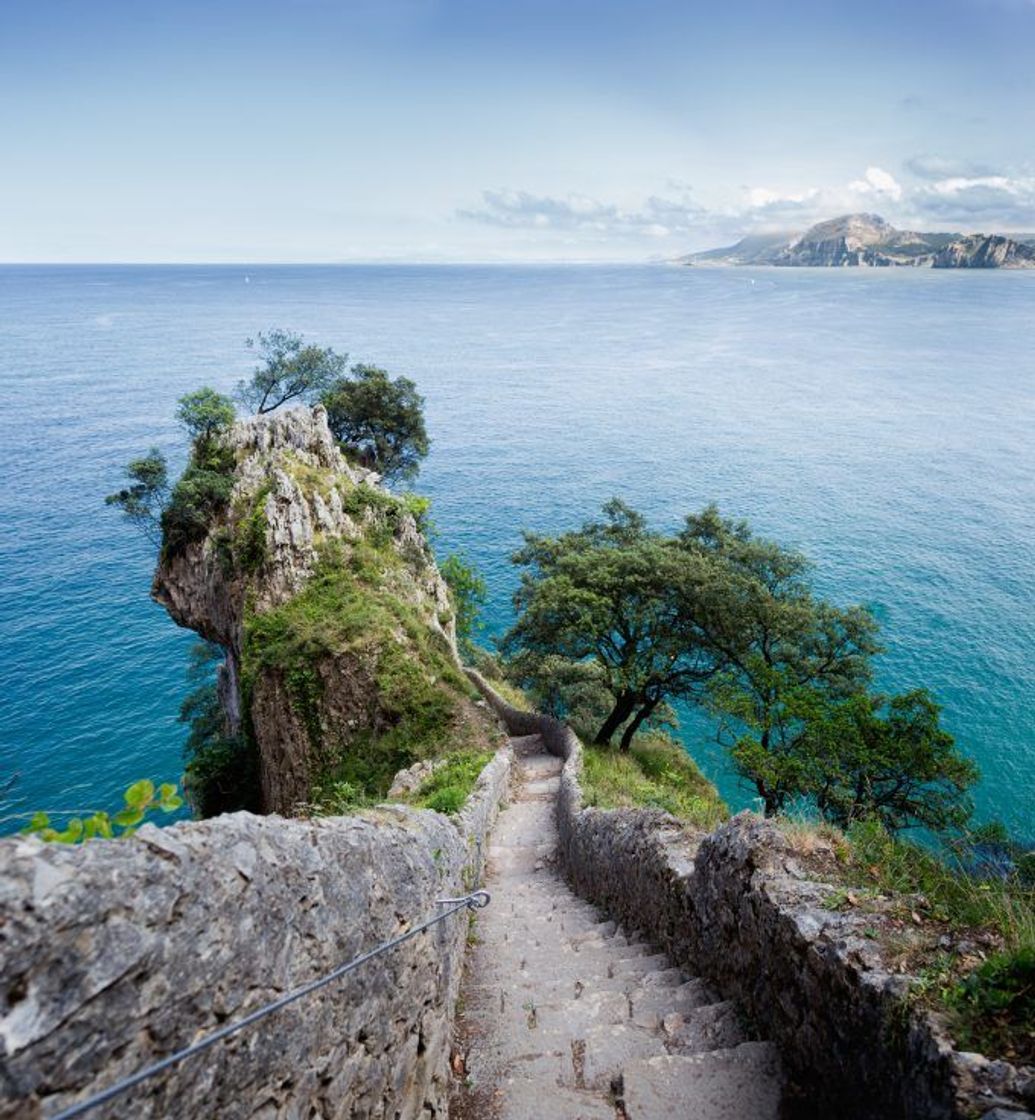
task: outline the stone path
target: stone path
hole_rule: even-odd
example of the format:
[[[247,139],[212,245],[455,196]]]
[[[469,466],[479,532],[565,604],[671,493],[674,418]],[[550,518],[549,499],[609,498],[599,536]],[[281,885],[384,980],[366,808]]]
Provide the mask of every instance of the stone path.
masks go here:
[[[561,761],[545,753],[539,737],[513,739],[518,780],[512,803],[502,812],[492,837],[486,885],[493,903],[478,915],[471,939],[461,1005],[459,1054],[454,1058],[455,1087],[449,1110],[454,1120],[774,1120],[779,1114],[781,1076],[772,1044],[749,1040],[732,1003],[718,1001],[701,980],[686,976],[643,942],[625,935],[569,890],[555,868],[556,830],[553,813]]]

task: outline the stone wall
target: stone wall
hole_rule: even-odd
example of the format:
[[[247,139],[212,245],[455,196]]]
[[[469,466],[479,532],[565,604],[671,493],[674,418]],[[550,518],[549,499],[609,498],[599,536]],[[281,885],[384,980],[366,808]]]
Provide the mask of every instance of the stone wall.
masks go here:
[[[905,999],[910,978],[885,969],[880,946],[885,937],[885,918],[879,913],[838,912],[821,905],[837,888],[810,879],[784,835],[772,824],[745,812],[709,835],[695,832],[658,810],[605,811],[581,806],[581,745],[571,729],[553,719],[518,710],[498,696],[478,673],[468,674],[513,735],[541,733],[549,750],[565,760],[557,808],[564,869],[574,888],[624,924],[647,935],[676,961],[708,979],[725,998],[736,1000],[760,1033],[780,1046],[799,1115],[810,1117],[964,1118],[991,1114],[995,1108],[1021,1109],[1035,1105],[1035,1080],[1007,1064],[957,1052],[934,1018],[913,1013]]]
[[[77,848],[16,837],[0,841],[0,1117],[47,1117],[438,913],[437,899],[464,893],[479,880],[484,840],[509,782],[510,751],[504,748],[486,768],[464,810],[452,820],[431,812],[390,805],[352,816],[305,821],[237,814],[160,829],[145,825],[131,840],[91,841]],[[469,923],[462,911],[348,975],[98,1109],[95,1116],[149,1118],[426,1118],[446,1115],[449,1035]]]

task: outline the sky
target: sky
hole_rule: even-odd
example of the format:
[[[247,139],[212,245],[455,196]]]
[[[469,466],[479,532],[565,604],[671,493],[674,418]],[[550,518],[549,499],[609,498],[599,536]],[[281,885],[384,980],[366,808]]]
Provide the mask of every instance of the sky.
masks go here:
[[[804,229],[814,221],[863,209],[909,229],[1035,232],[1035,0],[295,0],[0,0],[0,262],[647,260],[725,244],[746,233]]]

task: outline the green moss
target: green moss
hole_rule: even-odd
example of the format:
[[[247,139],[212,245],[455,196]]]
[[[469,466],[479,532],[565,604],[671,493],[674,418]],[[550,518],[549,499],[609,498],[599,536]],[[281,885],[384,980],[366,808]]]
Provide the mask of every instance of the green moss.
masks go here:
[[[422,784],[411,799],[414,804],[448,814],[454,813],[463,807],[473,790],[481,772],[494,756],[492,751],[469,751],[455,752],[448,755],[427,781]]]
[[[728,810],[715,788],[701,773],[690,757],[682,748],[666,739],[654,738],[636,742],[628,753],[623,753],[614,748],[588,745],[584,748],[583,792],[586,805],[607,809],[620,808],[660,808],[695,826],[712,829],[728,817]]]
[[[402,562],[394,551],[366,539],[347,549],[339,545],[326,548],[316,571],[299,594],[278,608],[246,617],[242,672],[242,690],[249,697],[258,672],[278,672],[289,690],[295,710],[306,729],[316,757],[325,760],[325,769],[318,779],[314,798],[342,803],[341,791],[331,797],[330,791],[344,783],[360,799],[384,796],[395,773],[419,759],[438,755],[465,733],[457,727],[462,700],[472,694],[468,683],[453,663],[448,644],[426,624],[417,609],[393,591],[393,579]],[[323,684],[318,667],[327,660],[346,656],[350,667],[376,694],[375,725],[356,732],[322,727],[320,718]]]

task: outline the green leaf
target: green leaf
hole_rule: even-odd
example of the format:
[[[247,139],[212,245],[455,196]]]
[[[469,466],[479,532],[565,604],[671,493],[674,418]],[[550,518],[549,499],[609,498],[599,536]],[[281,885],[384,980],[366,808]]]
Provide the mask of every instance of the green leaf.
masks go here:
[[[171,812],[180,808],[183,804],[183,799],[179,796],[174,794],[162,799],[159,804],[159,808],[164,812]]]
[[[154,783],[147,778],[134,783],[125,791],[124,798],[127,806],[136,809],[142,809],[153,800],[155,793]]]
[[[126,808],[115,814],[113,820],[114,824],[124,830],[134,827],[143,821],[144,817],[143,809]]]
[[[28,833],[36,833],[41,832],[49,827],[50,821],[49,815],[42,811],[37,811],[32,816],[24,831]]]

